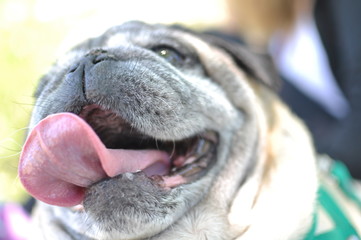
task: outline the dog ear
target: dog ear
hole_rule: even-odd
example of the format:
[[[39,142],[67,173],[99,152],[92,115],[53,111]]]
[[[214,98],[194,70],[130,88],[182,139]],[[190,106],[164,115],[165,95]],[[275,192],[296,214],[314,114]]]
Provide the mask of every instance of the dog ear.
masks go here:
[[[269,54],[260,54],[252,51],[239,41],[237,41],[232,38],[211,34],[204,33],[202,38],[207,42],[227,52],[233,59],[236,64],[244,71],[249,74],[255,79],[270,88],[276,91],[280,89],[281,85],[281,81],[274,64]]]

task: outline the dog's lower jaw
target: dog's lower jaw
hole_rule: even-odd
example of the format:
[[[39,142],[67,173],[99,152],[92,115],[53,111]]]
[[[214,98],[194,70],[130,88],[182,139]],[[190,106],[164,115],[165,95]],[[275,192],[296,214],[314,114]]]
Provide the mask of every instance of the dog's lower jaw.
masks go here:
[[[99,215],[96,216],[97,212],[93,208],[97,206],[92,204],[92,208],[84,211],[74,211],[70,208],[66,209],[65,208],[52,206],[42,203],[39,204],[38,209],[36,216],[41,225],[52,225],[52,227],[58,227],[64,236],[68,235],[69,239],[103,240],[120,239],[147,239],[155,236],[155,240],[159,238],[167,228],[171,229],[177,220],[185,215],[193,206],[199,202],[194,200],[207,194],[209,184],[212,180],[212,176],[206,176],[196,182],[191,183],[188,189],[181,186],[175,189],[165,197],[165,195],[163,201],[168,201],[168,204],[173,204],[174,209],[159,209],[156,213],[144,212],[144,206],[139,208],[139,213],[136,208],[125,211],[116,213],[116,208],[113,214],[107,220],[107,216],[103,215],[103,219],[99,219]],[[46,213],[55,221],[47,222],[41,222],[47,218],[40,215]],[[44,239],[62,239],[55,236],[46,235]],[[161,213],[168,210],[167,214]],[[113,219],[116,215],[119,219]],[[48,234],[52,234],[50,231]]]
[[[183,214],[184,209],[188,209],[193,202],[191,199],[197,197],[192,194],[189,197],[184,191],[183,187],[167,190],[159,186],[142,172],[128,173],[122,174],[114,178],[103,181],[90,187],[84,201],[84,208],[90,222],[95,223],[100,230],[99,232],[103,232],[106,237],[93,236],[93,237],[103,239],[142,239],[156,234],[162,231],[170,225]]]

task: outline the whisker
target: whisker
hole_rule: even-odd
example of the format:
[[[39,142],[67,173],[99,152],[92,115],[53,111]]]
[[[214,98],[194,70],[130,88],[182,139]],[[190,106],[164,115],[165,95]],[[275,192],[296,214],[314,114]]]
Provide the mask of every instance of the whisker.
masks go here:
[[[172,140],[173,148],[172,146],[172,151],[170,155],[170,159],[173,159],[171,158],[175,155],[176,149],[176,144],[174,140]]]
[[[0,159],[5,159],[19,156],[21,152],[19,152],[9,155],[0,157]]]

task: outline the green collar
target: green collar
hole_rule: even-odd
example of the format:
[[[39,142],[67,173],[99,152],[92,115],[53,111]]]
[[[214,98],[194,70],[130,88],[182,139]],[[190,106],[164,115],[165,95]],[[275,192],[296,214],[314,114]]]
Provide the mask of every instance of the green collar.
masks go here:
[[[316,210],[313,219],[313,223],[309,231],[305,236],[304,240],[360,240],[359,235],[335,200],[328,191],[325,186],[320,185],[318,192],[318,205],[322,207],[330,217],[334,223],[335,228],[328,232],[322,233],[318,235],[315,234],[317,226],[317,217]],[[338,185],[342,191],[348,198],[352,200],[361,208],[361,203],[360,199],[356,195],[352,185],[352,179],[346,166],[340,162],[332,161],[329,168],[329,172],[332,177],[337,181]]]

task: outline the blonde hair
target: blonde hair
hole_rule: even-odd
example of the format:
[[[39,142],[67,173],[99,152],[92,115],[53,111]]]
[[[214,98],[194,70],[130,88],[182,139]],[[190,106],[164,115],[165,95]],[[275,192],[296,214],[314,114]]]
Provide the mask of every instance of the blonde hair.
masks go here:
[[[259,45],[265,44],[273,33],[278,30],[289,31],[293,26],[299,14],[301,13],[310,12],[313,0],[228,0],[229,10],[231,15],[230,17],[233,25],[246,39],[248,41],[254,44]]]

